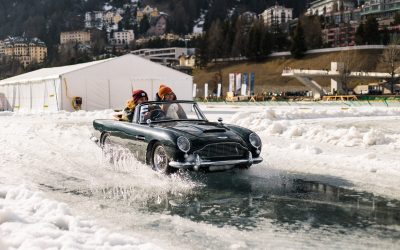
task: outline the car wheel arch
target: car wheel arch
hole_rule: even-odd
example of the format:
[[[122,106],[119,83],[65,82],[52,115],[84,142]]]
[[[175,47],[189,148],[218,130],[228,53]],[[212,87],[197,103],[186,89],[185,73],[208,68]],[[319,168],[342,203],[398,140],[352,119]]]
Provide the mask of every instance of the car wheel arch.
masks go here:
[[[101,133],[100,140],[100,145],[103,146],[104,145],[104,141],[107,136],[110,136],[110,133],[106,131],[104,131]]]

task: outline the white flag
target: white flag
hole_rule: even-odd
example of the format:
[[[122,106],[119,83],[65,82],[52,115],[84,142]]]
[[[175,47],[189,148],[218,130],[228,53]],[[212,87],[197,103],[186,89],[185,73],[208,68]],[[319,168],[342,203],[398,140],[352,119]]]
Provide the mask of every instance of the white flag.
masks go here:
[[[222,86],[221,83],[219,83],[217,89],[217,97],[220,97],[221,95],[221,90]]]
[[[195,98],[197,93],[197,84],[195,83],[194,82],[193,87],[192,97]]]
[[[242,84],[241,73],[237,73],[239,74],[236,74],[236,88],[235,92],[238,92],[241,87]]]
[[[235,75],[234,73],[230,73],[229,76],[229,86],[228,90],[229,92],[233,92],[234,90]]]

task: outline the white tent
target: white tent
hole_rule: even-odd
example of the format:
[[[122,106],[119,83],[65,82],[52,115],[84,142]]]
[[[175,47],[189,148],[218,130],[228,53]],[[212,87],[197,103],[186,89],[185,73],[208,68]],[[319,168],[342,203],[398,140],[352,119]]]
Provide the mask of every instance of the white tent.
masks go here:
[[[120,57],[98,61],[62,67],[45,68],[0,81],[0,110],[64,110],[73,111],[72,100],[76,97],[82,97],[82,110],[119,109],[124,108],[125,102],[131,97],[132,89],[144,89],[148,94],[151,101],[153,99],[160,85],[164,84],[172,88],[180,100],[192,100],[192,86],[193,81],[191,76],[131,54]]]

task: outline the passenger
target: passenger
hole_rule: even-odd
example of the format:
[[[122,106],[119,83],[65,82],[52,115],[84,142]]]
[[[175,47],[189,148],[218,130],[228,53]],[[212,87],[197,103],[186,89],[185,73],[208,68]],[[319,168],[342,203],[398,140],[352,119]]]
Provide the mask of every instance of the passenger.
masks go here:
[[[162,101],[161,97],[159,96],[158,92],[156,92],[155,99],[155,101]],[[168,87],[166,85],[162,84],[159,86],[159,89],[166,87]]]
[[[165,113],[167,118],[174,119],[187,119],[187,118],[186,114],[181,106],[177,103],[172,103],[174,104],[163,104],[161,108],[164,112]],[[160,85],[160,87],[157,93],[161,101],[173,101],[177,99],[175,94],[172,90],[172,89],[167,86],[163,85]]]
[[[146,92],[142,90],[134,90],[132,93],[132,99],[128,100],[127,102],[127,106],[124,108],[121,120],[126,121],[132,122],[133,117],[134,115],[135,107],[140,104],[148,101],[148,96]]]

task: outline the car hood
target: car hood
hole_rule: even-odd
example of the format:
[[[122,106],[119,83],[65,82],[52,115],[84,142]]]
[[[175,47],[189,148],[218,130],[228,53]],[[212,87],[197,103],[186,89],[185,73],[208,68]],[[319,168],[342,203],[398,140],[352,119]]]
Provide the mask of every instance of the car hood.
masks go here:
[[[160,124],[162,127],[182,133],[182,132],[190,135],[196,137],[222,137],[225,139],[230,138],[235,139],[240,138],[236,133],[228,128],[219,125],[215,123],[203,122],[173,122],[175,123],[164,124]]]

